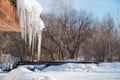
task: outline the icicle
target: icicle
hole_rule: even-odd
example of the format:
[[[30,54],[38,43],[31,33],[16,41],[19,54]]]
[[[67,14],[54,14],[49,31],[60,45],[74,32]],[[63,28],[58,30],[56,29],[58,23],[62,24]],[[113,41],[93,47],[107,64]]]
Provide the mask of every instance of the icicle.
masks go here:
[[[39,33],[38,34],[38,61],[40,58],[41,48],[41,44],[42,32],[41,32]]]
[[[31,50],[31,42],[32,42],[32,30],[31,27],[28,28],[28,32],[30,32],[28,33],[29,34],[29,50]],[[29,51],[30,52],[30,51]]]
[[[34,52],[34,47],[36,46],[35,44],[37,40],[38,42],[38,49],[37,47],[38,51],[38,60],[40,60],[41,43],[42,29],[44,28],[44,24],[40,17],[40,15],[42,11],[42,7],[38,1],[36,0],[17,0],[17,12],[20,17],[21,34],[21,36],[26,42],[27,40],[26,36],[28,32],[29,47],[29,49],[30,51],[32,47],[32,55]]]

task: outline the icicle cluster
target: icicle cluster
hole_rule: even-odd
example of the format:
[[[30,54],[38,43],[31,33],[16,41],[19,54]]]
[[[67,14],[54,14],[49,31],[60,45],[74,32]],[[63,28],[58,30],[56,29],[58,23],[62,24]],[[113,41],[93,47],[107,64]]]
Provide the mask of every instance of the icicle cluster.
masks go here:
[[[34,52],[34,48],[36,45],[35,46],[37,40],[38,42],[38,60],[40,60],[41,44],[42,29],[45,27],[43,22],[41,18],[40,19],[40,15],[42,11],[42,7],[38,1],[36,0],[17,0],[17,10],[18,14],[20,17],[21,34],[22,37],[26,42],[27,40],[26,36],[28,35],[29,41],[29,50],[32,50],[32,55]]]

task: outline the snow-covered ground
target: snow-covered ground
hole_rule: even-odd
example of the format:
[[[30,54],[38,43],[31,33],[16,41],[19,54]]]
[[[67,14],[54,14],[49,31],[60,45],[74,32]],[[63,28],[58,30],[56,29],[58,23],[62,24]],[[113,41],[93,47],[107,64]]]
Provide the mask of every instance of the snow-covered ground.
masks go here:
[[[28,70],[29,68],[30,70],[33,66],[32,65],[30,69],[30,67],[31,66],[24,67],[20,67],[16,69],[15,69],[8,73],[3,73],[5,74],[1,73],[0,76],[0,80],[120,80],[120,63],[118,62],[114,63],[100,63],[99,65],[93,64],[77,64],[71,63],[65,64],[58,66],[50,66],[41,71],[39,69],[42,67],[44,67],[44,65],[36,67],[37,68],[33,71]]]
[[[0,80],[120,80],[120,73],[91,73],[81,72],[83,73],[79,72],[81,73],[77,72],[49,72],[43,73],[39,72],[41,73],[34,73],[37,75],[32,75],[31,77],[31,74],[25,74],[27,75],[22,74],[24,75],[18,77],[19,76],[14,75],[19,78],[20,79],[16,79],[13,75],[13,78],[11,79],[8,78],[10,77],[5,77],[8,75],[6,74],[7,75],[4,74],[0,75]],[[6,78],[8,79],[4,79],[5,78]]]

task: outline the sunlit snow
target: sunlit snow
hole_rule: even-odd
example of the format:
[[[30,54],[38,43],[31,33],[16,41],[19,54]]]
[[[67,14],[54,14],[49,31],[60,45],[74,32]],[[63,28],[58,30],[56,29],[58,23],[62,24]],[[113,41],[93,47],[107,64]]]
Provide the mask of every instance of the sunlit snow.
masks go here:
[[[14,69],[8,73],[0,74],[0,80],[120,80],[120,62],[115,62],[113,63],[101,63],[97,65],[95,64],[79,64],[71,63],[60,65],[48,66],[48,67],[43,69],[42,71],[41,68],[45,66],[43,65],[35,65],[36,66],[34,71],[31,71],[31,69],[34,65],[26,65],[22,67],[22,66],[15,69]]]

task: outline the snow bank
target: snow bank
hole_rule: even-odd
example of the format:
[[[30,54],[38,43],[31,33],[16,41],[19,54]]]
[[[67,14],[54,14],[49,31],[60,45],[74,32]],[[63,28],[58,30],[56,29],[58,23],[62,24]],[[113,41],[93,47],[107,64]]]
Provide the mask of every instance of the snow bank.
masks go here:
[[[29,67],[33,68],[33,65],[31,65],[23,66],[13,70],[7,74],[5,78],[2,78],[2,80],[81,80],[79,79],[84,80],[119,80],[120,78],[120,64],[119,62],[117,63],[101,63],[97,65],[95,64],[83,64],[69,63],[57,66],[50,66],[46,68],[42,71],[39,71],[37,68],[41,68],[43,66],[44,68],[44,65],[38,66],[40,65],[36,65],[36,67],[37,67],[34,71],[34,72],[27,68]],[[35,66],[34,67],[35,69]]]
[[[40,70],[40,71],[46,68],[46,65],[36,65],[34,66],[35,70]]]
[[[31,71],[34,71],[34,65],[23,65],[21,66],[17,66],[20,68],[25,68]]]
[[[84,64],[80,63],[82,64],[76,63],[69,63],[61,65],[52,65],[46,68],[46,66],[44,65],[33,65],[19,66],[25,68],[32,71],[37,71],[50,72],[50,71],[54,72],[52,71],[57,72],[88,72],[103,73],[120,73],[120,62],[115,62],[113,63],[101,63],[97,65],[98,64]],[[72,60],[67,60],[68,62]],[[72,61],[74,61],[73,59]]]
[[[57,60],[60,62],[80,62],[78,60],[72,59],[69,59],[65,60]]]
[[[25,67],[31,67],[31,68],[34,66],[23,66],[13,70],[7,74],[7,76],[2,80],[81,80],[79,79],[84,78],[83,76],[85,76],[85,77],[85,79],[81,79],[83,80],[87,80],[86,77],[90,76],[92,79],[88,79],[91,80],[95,80],[100,79],[100,80],[103,79],[103,76],[106,78],[103,80],[119,80],[120,76],[119,78],[120,70],[120,63],[100,63],[99,65],[93,64],[80,64],[72,63],[68,63],[66,64],[65,64],[57,66],[50,66],[46,68],[42,71],[40,71],[36,68],[34,71],[34,72],[27,68]],[[39,66],[38,64],[36,67],[40,68],[45,65],[43,65]],[[109,75],[109,74],[115,74],[110,76]],[[96,76],[92,77],[91,76],[94,76],[92,75],[96,75]],[[102,76],[102,77],[100,76],[101,74]],[[81,71],[82,73],[80,73]],[[79,75],[81,74],[81,76]],[[82,75],[83,73],[84,75]],[[97,75],[95,74],[99,74]],[[95,79],[93,78],[95,77]],[[35,69],[35,66],[34,67]],[[103,74],[104,72],[104,75]],[[108,78],[109,76],[109,79]]]
[[[68,71],[77,72],[86,72],[87,69],[85,64],[80,64],[70,63],[66,63],[68,64],[64,64],[59,66],[51,66],[43,70],[44,71],[63,71],[70,72]]]
[[[47,67],[45,66],[47,65],[23,65],[21,66],[17,66],[20,68],[25,68],[32,71],[37,70],[41,71],[42,70]]]
[[[100,63],[99,65],[95,64],[80,64],[70,63],[66,63],[68,64],[64,64],[59,66],[50,66],[43,70],[43,71],[47,72],[45,71],[57,71],[61,72],[59,71],[63,72],[61,71],[70,72],[93,72],[102,73],[100,72],[107,73],[117,73],[115,72],[120,73],[120,63]]]
[[[117,72],[120,73],[120,62],[116,62],[112,63],[100,63],[97,68],[92,71],[96,72],[108,72],[113,73]]]
[[[38,72],[33,72],[27,69],[23,68],[19,68],[15,69],[8,73],[8,74],[4,80],[56,80],[51,77],[41,72],[37,73]]]

